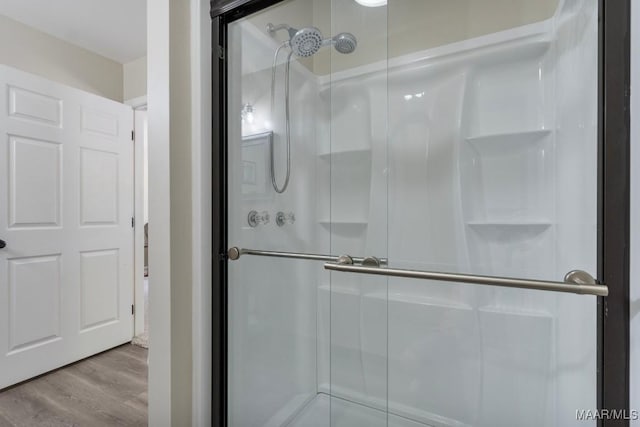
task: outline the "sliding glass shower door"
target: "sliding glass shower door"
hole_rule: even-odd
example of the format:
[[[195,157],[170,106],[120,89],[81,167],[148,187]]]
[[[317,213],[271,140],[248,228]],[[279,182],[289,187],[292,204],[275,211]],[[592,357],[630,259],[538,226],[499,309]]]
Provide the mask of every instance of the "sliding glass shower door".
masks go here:
[[[266,6],[226,25],[228,207],[228,423],[233,426],[395,426],[557,426],[586,425],[576,419],[576,410],[597,408],[597,298],[608,290],[592,278],[598,267],[598,5],[591,0],[500,1],[492,0],[449,2],[417,0],[294,0],[262,3]]]

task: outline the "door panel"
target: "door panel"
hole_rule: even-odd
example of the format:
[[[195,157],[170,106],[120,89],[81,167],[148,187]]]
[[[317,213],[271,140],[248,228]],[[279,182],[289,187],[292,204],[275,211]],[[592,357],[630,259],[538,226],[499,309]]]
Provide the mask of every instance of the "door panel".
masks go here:
[[[59,339],[61,328],[60,305],[62,291],[61,274],[61,255],[50,256],[28,257],[9,261],[9,294],[11,299],[9,307],[9,353],[15,352],[26,347],[37,345]]]
[[[8,173],[10,186],[9,191],[9,228],[57,227],[61,226],[62,194],[61,188],[62,178],[62,165],[61,144],[40,140],[9,136],[9,168]]]
[[[132,113],[129,107],[3,66],[0,70],[0,85],[6,102],[0,103],[0,129],[2,133],[0,189],[0,237],[8,243],[0,252],[0,311],[6,313],[6,322],[0,322],[0,389],[128,341],[132,338],[133,264],[133,230],[131,226],[133,211]]]

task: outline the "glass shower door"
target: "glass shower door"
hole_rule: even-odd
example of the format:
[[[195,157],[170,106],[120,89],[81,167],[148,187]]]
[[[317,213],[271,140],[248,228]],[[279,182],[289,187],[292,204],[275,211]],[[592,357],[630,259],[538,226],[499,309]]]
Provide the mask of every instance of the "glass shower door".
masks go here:
[[[501,1],[489,0],[452,2],[392,0],[372,8],[363,0],[287,0],[228,24],[228,219],[229,261],[228,400],[229,426],[273,426],[416,427],[429,426],[577,426],[576,410],[597,408],[597,298],[607,290],[580,272],[564,277],[569,271],[597,272],[597,95],[598,3],[588,0]]]
[[[384,138],[386,147],[372,154],[371,169],[382,174],[384,184],[370,193],[366,241],[381,241],[380,246],[365,247],[365,254],[379,258],[363,264],[346,259],[324,265],[332,272],[334,333],[352,333],[348,342],[356,348],[348,371],[363,378],[361,384],[342,387],[346,376],[341,370],[332,381],[332,394],[352,409],[344,413],[381,414],[372,425],[409,426],[460,425],[483,426],[558,426],[585,425],[576,419],[576,409],[597,408],[597,296],[608,292],[589,275],[597,272],[597,147],[598,9],[596,1],[495,2],[489,0],[441,4],[423,1],[389,1],[386,7],[388,60],[351,68],[333,97],[349,97],[349,83],[374,93],[376,76],[386,81],[385,112],[372,117],[370,122],[387,124],[371,139]],[[331,359],[337,370],[348,363],[335,336]],[[359,284],[348,292],[354,302],[345,309],[347,297],[337,295],[341,281]],[[331,408],[334,418],[342,406]],[[354,109],[352,123],[361,109]],[[359,35],[371,34],[361,27]]]
[[[329,16],[332,34],[348,31],[358,39],[357,49],[349,56],[332,49],[328,58],[326,90],[329,95],[330,132],[320,152],[330,186],[330,203],[324,206],[329,222],[321,230],[329,236],[331,252],[340,255],[355,255],[369,259],[353,261],[357,264],[376,263],[378,258],[385,262],[388,244],[388,148],[387,7],[364,7],[355,1],[333,0],[325,4],[325,16]],[[367,427],[387,427],[388,409],[388,282],[387,277],[331,272],[328,285],[320,301],[326,305],[319,312],[329,314],[327,344],[322,346],[329,369],[324,374],[326,398],[330,403],[330,421],[332,426]]]
[[[329,242],[316,238],[315,191],[320,185],[315,174],[316,162],[314,119],[319,113],[318,94],[310,58],[288,57],[292,49],[281,45],[288,33],[282,23],[301,28],[312,26],[312,15],[307,1],[292,1],[267,9],[229,24],[227,60],[228,84],[228,240],[233,247],[229,254],[228,275],[228,425],[239,427],[278,426],[289,425],[314,402],[318,393],[317,377],[318,365],[318,284],[324,275],[321,261],[303,255],[331,255]],[[287,114],[285,106],[287,96],[292,110]],[[279,30],[269,30],[268,24],[281,26]],[[287,139],[291,145],[287,154]],[[288,167],[290,178],[286,184]]]
[[[228,239],[230,243],[228,271],[228,403],[229,425],[242,427],[263,426],[355,426],[386,425],[386,279],[331,274],[323,268],[324,262],[337,262],[341,254],[350,253],[359,264],[366,253],[386,253],[386,235],[369,232],[386,227],[386,197],[372,198],[371,194],[385,195],[386,131],[386,76],[378,73],[372,78],[355,83],[347,77],[353,67],[366,66],[371,60],[386,61],[386,10],[345,3],[346,10],[326,1],[294,0],[280,3],[229,24],[227,62],[228,84]],[[374,24],[382,32],[368,40],[357,35],[352,22]],[[360,306],[361,294],[374,290],[379,293],[377,303],[364,308]],[[357,402],[365,401],[364,413],[349,405],[355,392]]]

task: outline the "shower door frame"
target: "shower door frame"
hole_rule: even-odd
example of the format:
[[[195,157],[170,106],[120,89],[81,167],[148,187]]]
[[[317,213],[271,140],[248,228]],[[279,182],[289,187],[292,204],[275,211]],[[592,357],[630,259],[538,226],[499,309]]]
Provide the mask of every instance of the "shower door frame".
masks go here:
[[[597,344],[598,350],[597,409],[630,409],[629,387],[630,317],[629,313],[630,177],[630,0],[598,1],[599,12],[598,93],[599,106],[598,121],[598,264],[597,278],[609,286],[609,297],[597,297],[598,319]],[[227,24],[285,0],[211,0],[212,38],[212,198],[215,207],[212,213],[213,252],[212,269],[212,425],[227,426],[228,313],[227,236],[227,67]],[[629,420],[599,420],[598,425],[629,426]]]

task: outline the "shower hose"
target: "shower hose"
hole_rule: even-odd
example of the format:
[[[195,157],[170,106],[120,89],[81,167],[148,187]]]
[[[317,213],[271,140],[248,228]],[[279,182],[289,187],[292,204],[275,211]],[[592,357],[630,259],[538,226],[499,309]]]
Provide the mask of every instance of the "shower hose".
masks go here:
[[[287,159],[286,166],[286,178],[281,188],[278,184],[275,173],[275,137],[270,144],[270,168],[272,185],[275,191],[280,194],[284,192],[287,188],[289,183],[291,166],[290,107],[290,67],[293,50],[288,55],[285,70],[285,130],[286,152]],[[285,47],[289,46],[289,42],[285,42],[276,49],[274,56],[272,68],[271,91],[271,110],[272,120],[274,119],[275,103],[275,91],[276,75],[277,59],[281,49]]]

